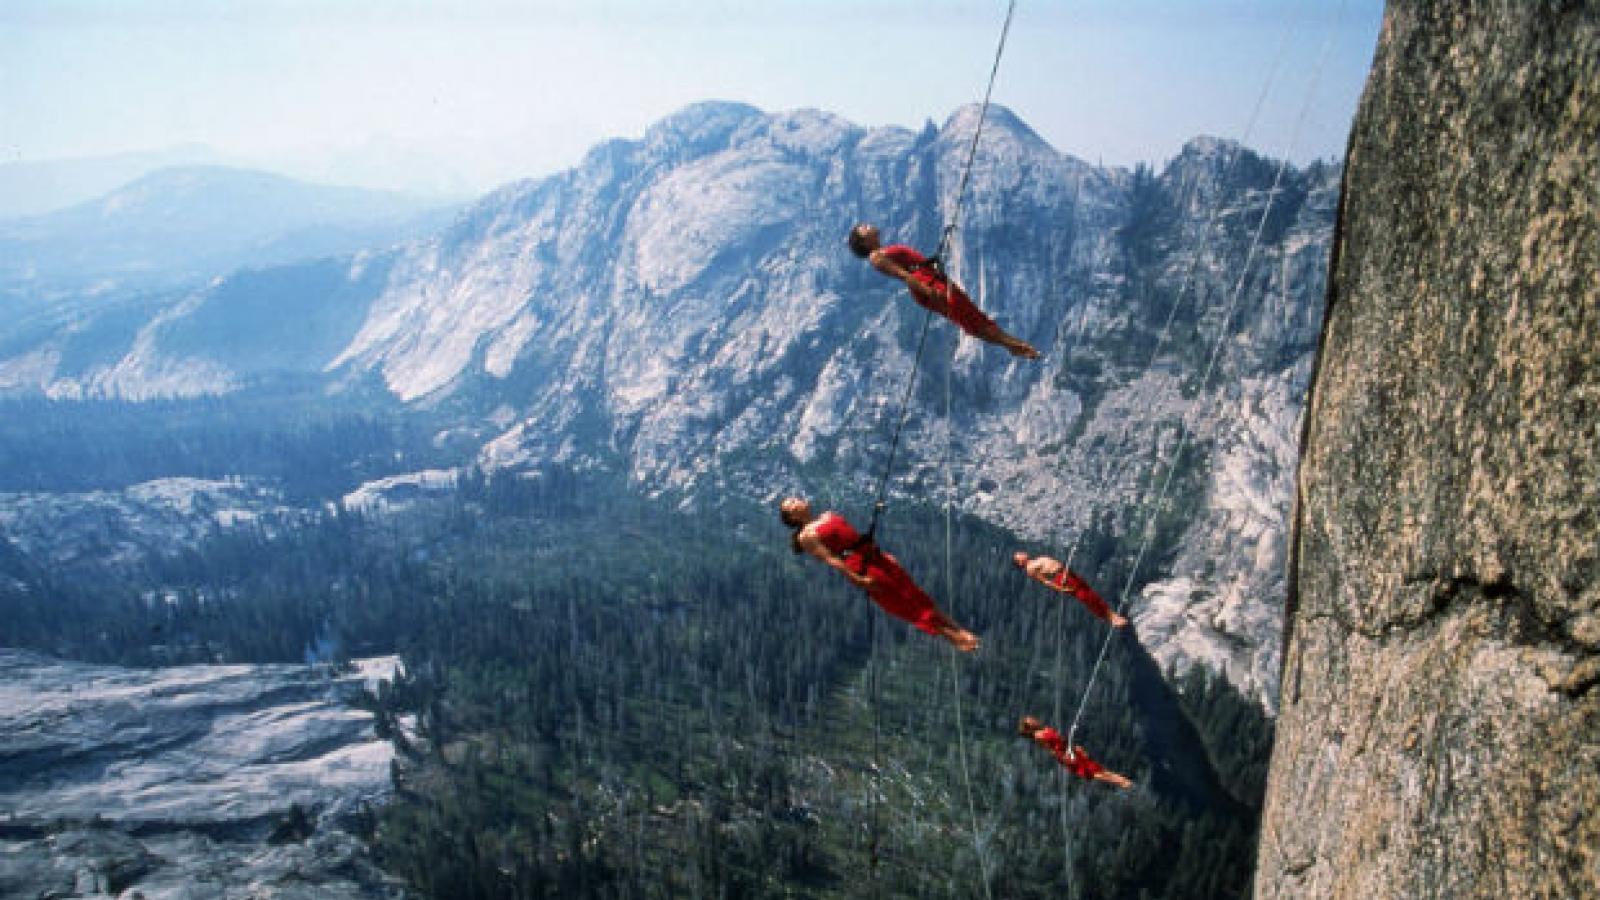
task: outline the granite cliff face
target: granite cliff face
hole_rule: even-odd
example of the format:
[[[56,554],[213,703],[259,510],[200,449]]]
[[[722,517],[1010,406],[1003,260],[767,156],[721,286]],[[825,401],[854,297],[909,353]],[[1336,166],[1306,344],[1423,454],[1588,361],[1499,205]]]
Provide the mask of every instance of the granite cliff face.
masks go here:
[[[1308,409],[1291,546],[1290,607],[1281,707],[1256,884],[1258,897],[1575,897],[1600,895],[1600,466],[1600,13],[1600,3],[1503,1],[1478,3],[1392,2],[1352,138],[1331,271],[1327,317]]]

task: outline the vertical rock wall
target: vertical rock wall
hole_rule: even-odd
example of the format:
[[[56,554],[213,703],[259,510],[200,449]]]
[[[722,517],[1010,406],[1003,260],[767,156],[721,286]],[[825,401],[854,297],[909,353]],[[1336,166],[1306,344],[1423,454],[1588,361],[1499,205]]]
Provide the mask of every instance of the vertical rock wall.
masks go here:
[[[1280,717],[1256,885],[1258,898],[1600,897],[1600,406],[1600,1],[1390,2],[1373,70],[1351,139],[1323,335],[1301,454]]]

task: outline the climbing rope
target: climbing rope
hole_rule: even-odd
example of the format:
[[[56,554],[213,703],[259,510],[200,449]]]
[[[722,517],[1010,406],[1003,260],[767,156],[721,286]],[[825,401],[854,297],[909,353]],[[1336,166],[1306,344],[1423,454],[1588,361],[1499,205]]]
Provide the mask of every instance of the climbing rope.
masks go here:
[[[953,504],[954,500],[952,402],[952,373],[955,362],[955,352],[959,345],[959,340],[952,342],[951,353],[945,372],[945,452],[944,457],[945,493],[944,515],[945,523],[945,599],[953,617],[954,613],[953,599],[955,594],[953,571]],[[987,858],[981,839],[973,792],[964,730],[963,693],[956,648],[952,645],[948,651],[954,693],[959,755],[969,819],[969,825],[986,898],[992,898]]]
[[[880,479],[868,529],[862,536],[860,544],[869,545],[874,542],[881,515],[886,510],[888,484],[893,468],[893,464],[901,434],[909,413],[910,402],[931,322],[932,311],[925,312],[911,371],[908,376],[886,463]]]
[[[1171,335],[1172,327],[1187,298],[1200,262],[1207,255],[1215,225],[1220,216],[1222,205],[1218,203],[1212,205],[1207,219],[1201,229],[1196,250],[1191,256],[1178,292],[1163,324],[1148,360],[1140,371],[1148,371],[1155,366]],[[1237,173],[1244,146],[1248,145],[1276,78],[1291,38],[1300,25],[1297,19],[1292,21],[1280,39],[1267,73],[1238,141],[1239,146],[1230,157],[1225,167],[1228,181]],[[1198,179],[1191,179],[1185,193],[1182,208],[1190,205],[1198,188]],[[1110,480],[1114,483],[1132,462],[1132,457],[1124,457]],[[1120,445],[1127,436],[1133,420],[1125,417],[1116,442]],[[1081,528],[1075,536],[1068,553],[1069,560],[1075,553],[1085,531]],[[1078,202],[1078,187],[1074,188],[1074,209]],[[1063,367],[1070,354],[1064,351],[1061,355]],[[1080,333],[1086,312],[1080,315]]]
[[[1155,366],[1170,339],[1173,326],[1189,295],[1200,261],[1207,257],[1215,227],[1222,209],[1219,203],[1212,205],[1207,219],[1201,228],[1195,252],[1191,256],[1176,296],[1163,323],[1148,359],[1140,371],[1148,371]],[[1291,38],[1300,25],[1295,18],[1281,36],[1260,91],[1257,95],[1239,139],[1239,144],[1225,165],[1228,181],[1238,170],[1244,147],[1250,140],[1280,69]],[[1064,692],[1061,671],[1061,632],[1058,631],[1057,664],[1053,682],[1055,687],[1054,721],[1060,722]],[[1070,569],[1086,529],[1079,529],[1069,546],[1064,565]],[[1121,458],[1107,480],[1115,484],[1133,463],[1131,455]],[[1122,420],[1116,446],[1124,443],[1135,421],[1131,416]],[[1190,179],[1181,206],[1185,208],[1190,205],[1198,188],[1198,179]],[[1060,356],[1064,367],[1071,353],[1064,351]],[[1080,313],[1079,334],[1086,313]],[[1078,192],[1075,188],[1073,204],[1076,208]]]
[[[871,616],[869,658],[869,691],[872,708],[872,745],[873,761],[872,778],[869,783],[872,797],[871,824],[869,839],[870,878],[873,888],[873,895],[878,896],[880,892],[878,873],[880,857],[880,818],[881,790],[878,782],[881,777],[882,767],[880,745],[880,719],[879,660],[878,616]]]
[[[1060,796],[1060,821],[1063,845],[1062,874],[1068,889],[1067,895],[1070,900],[1078,895],[1072,877],[1072,861],[1073,857],[1068,809],[1069,798],[1068,787],[1068,774],[1065,768],[1057,766],[1056,771]],[[1060,721],[1062,698],[1059,687],[1062,677],[1062,662],[1067,604],[1063,602],[1058,605],[1056,640],[1056,663],[1054,676],[1057,687],[1052,723]],[[1066,564],[1070,567],[1071,552]]]
[[[1220,215],[1221,206],[1214,204],[1201,230],[1197,247],[1185,271],[1177,296],[1161,329],[1146,371],[1158,360],[1170,335],[1172,326],[1188,294],[1200,261],[1206,257],[1214,227]],[[1059,811],[1062,842],[1062,876],[1069,900],[1078,896],[1078,886],[1073,879],[1073,853],[1070,813],[1069,779],[1065,770],[1057,770],[1057,777],[1060,796]],[[1290,38],[1298,28],[1298,19],[1292,21],[1281,37],[1239,140],[1241,147],[1248,144],[1282,63]],[[1056,656],[1052,682],[1054,687],[1053,722],[1061,722],[1064,696],[1064,663],[1066,603],[1059,605],[1056,621]],[[1064,566],[1070,570],[1086,528],[1081,528],[1074,537],[1067,552]],[[1113,630],[1108,628],[1107,638],[1084,692],[1085,700],[1089,694]],[[1068,737],[1068,745],[1072,747],[1084,707],[1081,700]],[[1198,179],[1191,179],[1182,206],[1188,208],[1198,188]],[[1236,150],[1226,167],[1230,177],[1238,168],[1241,152]],[[1073,208],[1076,216],[1082,175],[1074,190]],[[1064,367],[1071,355],[1065,347],[1057,355]],[[1065,345],[1074,332],[1070,331],[1059,340]],[[1085,312],[1080,318],[1077,334],[1081,335]],[[1122,438],[1126,437],[1129,422],[1124,420]]]
[[[937,247],[927,264],[943,274],[943,258],[958,227],[997,73],[1013,17],[1016,0],[1010,0],[984,98],[950,212]],[[1241,274],[1220,321],[1195,403],[1209,385],[1224,346],[1228,328],[1256,254],[1287,165],[1287,154],[1274,177]],[[932,311],[926,313],[871,515],[863,543],[873,541],[887,502],[887,490],[925,347]],[[988,861],[979,830],[964,732],[960,672],[953,647],[950,656],[955,696],[958,743],[972,836],[983,877],[985,895],[991,895]],[[1140,546],[1116,607],[1119,613],[1129,600],[1132,585],[1153,538],[1155,515],[1166,499],[1189,438],[1189,421],[1185,418],[1177,445],[1154,505],[1148,508]],[[1220,204],[1215,207],[1202,230],[1200,245],[1191,260],[1180,290],[1160,332],[1146,372],[1160,357],[1201,259],[1207,254],[1212,229],[1220,214]],[[946,374],[946,597],[953,597],[953,470],[950,428],[952,359]],[[1115,631],[1108,629],[1068,732],[1067,743],[1072,746]],[[1064,604],[1057,618],[1056,696],[1055,719],[1060,720],[1062,708],[1062,679],[1065,614]],[[1064,872],[1071,892],[1071,849],[1064,773],[1059,773],[1063,786],[1062,822],[1064,841]],[[880,770],[876,659],[871,675],[874,704],[873,747],[875,772]],[[1295,125],[1296,140],[1331,45],[1330,37],[1318,62],[1308,96]],[[871,849],[875,890],[878,859],[878,795],[875,789]],[[1279,65],[1275,62],[1240,143],[1247,141]],[[1085,530],[1080,529],[1066,555],[1069,569]],[[1236,171],[1242,151],[1235,152],[1228,171]],[[872,654],[878,654],[878,640],[874,621]],[[1198,189],[1191,181],[1190,192]]]
[[[924,264],[943,274],[942,258],[958,225],[999,68],[1015,9],[1015,0],[1009,0],[1006,14],[979,113],[952,207],[934,255]],[[868,528],[858,543],[862,552],[871,553],[882,515],[886,509],[888,487],[901,435],[909,414],[910,404],[931,324],[932,310],[928,308],[924,315],[911,370],[908,375],[884,468],[879,483]],[[986,856],[980,840],[966,749],[959,669],[952,646],[950,656],[955,694],[959,751],[972,834],[986,897],[992,899]],[[951,400],[950,376],[956,344],[952,344],[951,364],[946,370],[946,434],[947,444],[946,475],[951,488],[946,498],[946,597],[953,594],[951,501],[954,494],[949,455]],[[874,617],[871,674],[873,701],[873,737],[874,775],[880,770],[877,682],[877,629]],[[878,889],[879,836],[880,831],[878,790],[874,782],[873,804],[869,842],[871,876],[875,893]]]

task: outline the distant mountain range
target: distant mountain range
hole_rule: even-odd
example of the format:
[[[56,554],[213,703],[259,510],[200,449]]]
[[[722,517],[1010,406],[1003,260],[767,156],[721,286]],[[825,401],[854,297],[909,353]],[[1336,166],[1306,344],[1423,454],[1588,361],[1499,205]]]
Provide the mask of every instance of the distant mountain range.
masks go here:
[[[202,144],[186,144],[161,149],[69,158],[0,162],[0,220],[40,215],[92,200],[159,169],[200,165],[217,165],[225,163],[220,153]]]
[[[334,259],[239,273],[165,299],[102,309],[86,305],[0,333],[0,392],[135,398],[221,394],[287,376],[323,380],[327,390],[378,388],[400,402],[457,416],[466,431],[488,435],[463,462],[498,471],[557,464],[613,472],[648,492],[692,503],[726,494],[761,500],[780,490],[804,490],[851,513],[864,511],[922,319],[902,288],[847,254],[843,237],[854,220],[876,221],[890,239],[932,247],[948,214],[977,109],[961,109],[939,129],[862,128],[818,110],[769,114],[736,103],[694,105],[652,127],[641,140],[602,143],[573,171],[496,190],[424,240]],[[1212,667],[1270,706],[1275,696],[1284,545],[1296,421],[1316,339],[1339,174],[1337,167],[1286,168],[1273,194],[1277,164],[1229,142],[1197,138],[1160,171],[1099,168],[1056,152],[1006,109],[991,109],[949,265],[1003,326],[1045,350],[1042,362],[1019,362],[935,322],[893,490],[900,496],[939,500],[948,474],[959,506],[1064,555],[1076,534],[1139,535],[1156,489],[1186,427],[1187,452],[1154,519],[1160,540],[1151,556],[1163,574],[1131,606],[1143,640],[1165,665]],[[299,222],[395,221],[416,210],[397,197],[319,189],[224,170],[190,169],[154,176],[98,201],[0,232],[0,247],[30,246],[68,272],[74,259],[127,271],[144,258],[176,266],[217,237],[207,265],[282,251]],[[1222,349],[1211,381],[1201,382],[1214,345]]]
[[[27,306],[36,307],[44,300],[174,286],[227,273],[242,267],[265,267],[385,245],[438,229],[455,210],[432,201],[393,193],[309,184],[269,173],[213,166],[187,166],[154,171],[95,199],[49,213],[0,221],[0,292]]]
[[[199,166],[222,166],[245,170],[271,171],[305,182],[395,191],[445,204],[469,198],[476,192],[455,153],[415,145],[393,137],[374,136],[356,147],[310,147],[294,152],[274,154],[270,160],[223,152],[203,144],[183,144],[157,149],[88,156],[0,162],[0,220],[36,216],[89,202],[158,170]]]

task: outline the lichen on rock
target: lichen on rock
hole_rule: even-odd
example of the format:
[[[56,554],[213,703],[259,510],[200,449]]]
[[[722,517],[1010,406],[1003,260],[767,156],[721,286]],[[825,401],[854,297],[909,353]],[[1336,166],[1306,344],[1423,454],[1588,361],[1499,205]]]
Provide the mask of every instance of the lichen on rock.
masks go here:
[[[1600,2],[1391,2],[1350,144],[1321,346],[1302,442],[1279,725],[1268,791],[1256,887],[1257,897],[1572,897],[1600,895],[1600,634],[1595,624],[1600,597],[1600,158]]]

